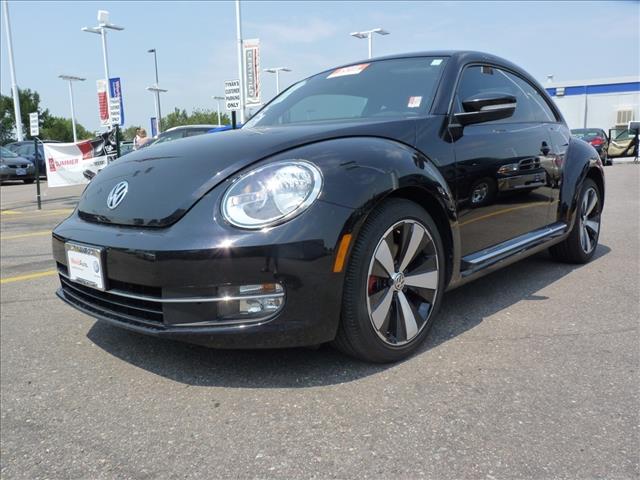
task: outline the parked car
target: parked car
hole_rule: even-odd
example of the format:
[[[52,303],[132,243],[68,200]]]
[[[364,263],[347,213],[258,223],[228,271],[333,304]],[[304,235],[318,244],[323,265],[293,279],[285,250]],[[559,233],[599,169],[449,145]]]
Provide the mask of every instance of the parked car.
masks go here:
[[[611,140],[608,149],[608,155],[611,157],[634,157],[638,155],[637,151],[638,145],[638,138],[637,140],[638,133],[636,130],[627,128],[614,128],[610,130],[610,136]]]
[[[30,184],[34,182],[35,178],[35,168],[33,162],[18,155],[5,147],[0,147],[0,182],[3,182],[7,180],[21,180],[25,183]]]
[[[29,141],[18,141],[5,145],[6,148],[31,161],[35,166],[35,148],[33,140]],[[39,173],[41,177],[46,177],[46,167],[43,143],[61,143],[54,140],[44,140],[42,143],[38,141],[38,155]]]
[[[266,348],[314,345],[330,342],[348,354],[372,362],[391,362],[405,358],[421,345],[434,322],[444,292],[547,248],[560,261],[586,263],[595,255],[604,200],[604,172],[595,148],[572,137],[563,117],[542,86],[515,64],[486,53],[462,51],[414,53],[373,59],[328,70],[293,85],[260,110],[243,128],[136,151],[107,166],[86,188],[74,213],[53,230],[53,253],[60,276],[59,297],[77,310],[114,325],[151,335],[224,348]],[[464,186],[487,174],[484,164],[497,176],[501,165],[517,165],[518,172],[545,172],[518,195],[495,196],[490,202],[472,206]],[[540,159],[525,167],[524,159]]]
[[[161,133],[153,140],[144,144],[143,148],[183,138],[201,135],[209,132],[213,129],[221,127],[220,125],[188,125],[184,126],[173,127]]]
[[[134,150],[134,145],[132,141],[122,141],[124,142],[120,142],[120,156],[126,155]]]
[[[595,128],[583,128],[579,129],[572,129],[571,134],[576,137],[591,144],[596,150],[600,156],[603,165],[611,165],[612,163],[608,157],[609,139],[604,130]]]

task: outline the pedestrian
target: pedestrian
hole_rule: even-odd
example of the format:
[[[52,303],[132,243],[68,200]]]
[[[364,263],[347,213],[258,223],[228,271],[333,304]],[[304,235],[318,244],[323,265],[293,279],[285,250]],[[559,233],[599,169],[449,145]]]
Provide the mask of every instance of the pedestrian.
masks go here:
[[[134,150],[137,150],[143,147],[150,140],[145,129],[144,128],[140,128],[136,131],[136,135],[134,139]]]

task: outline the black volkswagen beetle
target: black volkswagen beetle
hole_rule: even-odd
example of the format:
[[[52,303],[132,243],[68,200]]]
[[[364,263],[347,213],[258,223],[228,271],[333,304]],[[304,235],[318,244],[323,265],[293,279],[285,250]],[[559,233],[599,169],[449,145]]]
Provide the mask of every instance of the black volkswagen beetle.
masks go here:
[[[445,291],[547,248],[561,261],[584,263],[594,257],[604,199],[603,169],[597,152],[588,144],[572,137],[561,115],[542,87],[516,65],[488,54],[463,51],[397,55],[334,68],[297,83],[271,101],[239,130],[181,140],[132,153],[110,164],[87,186],[74,213],[53,231],[53,252],[60,275],[59,297],[82,312],[121,327],[153,335],[222,348],[263,348],[314,345],[330,342],[348,354],[373,362],[395,362],[416,350],[428,334]]]

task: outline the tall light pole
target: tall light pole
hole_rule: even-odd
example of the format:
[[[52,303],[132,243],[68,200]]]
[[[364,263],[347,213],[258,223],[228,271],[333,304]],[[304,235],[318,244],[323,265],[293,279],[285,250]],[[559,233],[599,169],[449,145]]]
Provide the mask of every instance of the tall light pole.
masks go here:
[[[163,89],[157,86],[158,85],[154,85],[146,88],[147,90],[155,93],[155,104],[156,116],[157,134],[161,133],[160,118],[160,93],[165,93],[169,90]]]
[[[284,72],[289,72],[293,71],[290,68],[286,67],[274,67],[270,68],[264,69],[265,72],[271,73],[275,73],[276,75],[276,91],[278,95],[280,91],[279,82],[279,75],[281,71]]]
[[[111,96],[110,91],[110,79],[108,62],[107,43],[107,30],[109,29],[119,31],[124,30],[124,27],[119,26],[109,23],[109,12],[104,10],[99,10],[97,16],[98,26],[94,27],[83,27],[81,31],[98,34],[101,36],[102,43],[104,70],[105,74],[107,101],[107,108],[109,113]]]
[[[7,41],[8,56],[10,68],[11,79],[15,121],[16,127],[16,132],[18,141],[23,141],[24,137],[22,127],[21,113],[19,99],[19,92],[16,79],[15,68],[13,54],[12,38],[10,24],[8,5],[8,0],[3,0],[3,6],[5,22],[5,29]]]
[[[225,100],[225,97],[221,96],[212,96],[213,99],[216,100],[217,104],[217,108],[218,122],[219,125],[222,125],[221,116],[220,102],[221,100]]]
[[[73,89],[72,85],[73,81],[84,81],[87,79],[80,77],[68,75],[59,75],[59,78],[68,81],[70,99],[71,115],[73,138],[74,143],[77,143],[77,139],[75,113]]]
[[[158,133],[161,133],[161,128],[162,118],[161,111],[160,92],[165,92],[168,90],[163,90],[159,88],[158,66],[157,59],[157,53],[155,48],[148,50],[148,53],[153,53],[154,58],[155,70],[155,81],[154,90],[156,98],[156,107],[157,123],[157,127]]]
[[[240,92],[240,123],[245,124],[245,85],[244,72],[243,45],[241,23],[241,13],[240,0],[236,0],[235,4],[236,8],[236,23],[237,45],[238,69]]]
[[[387,35],[391,33],[381,28],[376,28],[370,30],[358,32],[352,32],[350,35],[360,39],[368,38],[368,58],[372,58],[372,34],[376,33],[380,35]]]

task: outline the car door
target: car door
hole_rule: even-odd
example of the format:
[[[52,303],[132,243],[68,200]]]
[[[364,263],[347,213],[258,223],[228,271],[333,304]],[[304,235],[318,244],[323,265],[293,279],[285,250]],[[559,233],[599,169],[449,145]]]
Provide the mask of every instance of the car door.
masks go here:
[[[544,226],[550,223],[550,204],[552,200],[552,181],[548,172],[553,160],[551,156],[549,123],[556,120],[537,104],[539,92],[525,80],[509,71],[489,65],[469,65],[463,70],[456,92],[453,104],[454,113],[463,113],[462,101],[475,95],[501,93],[516,97],[516,109],[511,117],[499,120],[465,126],[454,142],[456,162],[456,194],[461,242],[461,252],[463,256],[486,249]]]

